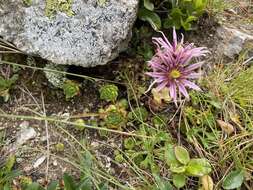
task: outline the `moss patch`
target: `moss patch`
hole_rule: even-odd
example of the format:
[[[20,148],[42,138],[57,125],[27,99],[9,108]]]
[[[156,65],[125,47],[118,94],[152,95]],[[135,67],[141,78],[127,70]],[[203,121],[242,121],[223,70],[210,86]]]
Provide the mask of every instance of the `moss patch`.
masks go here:
[[[59,12],[63,12],[67,14],[69,16],[73,16],[74,14],[74,12],[72,10],[72,6],[73,0],[46,0],[46,8],[45,12],[46,16],[49,16],[47,17],[52,18],[59,10]]]

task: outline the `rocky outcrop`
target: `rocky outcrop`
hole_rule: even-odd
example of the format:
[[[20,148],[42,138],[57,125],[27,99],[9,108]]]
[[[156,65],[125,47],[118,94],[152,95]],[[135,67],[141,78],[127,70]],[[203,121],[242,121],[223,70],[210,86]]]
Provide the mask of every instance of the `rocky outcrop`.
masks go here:
[[[49,16],[46,13],[47,3],[60,0],[32,0],[30,5],[26,5],[24,0],[1,0],[0,5],[0,36],[16,45],[21,50],[30,55],[39,56],[56,64],[70,65],[74,65],[86,67],[90,67],[98,65],[102,65],[117,57],[120,52],[126,49],[131,35],[131,30],[137,14],[138,0],[107,0],[102,4],[98,4],[99,0],[74,0],[71,4],[71,14],[60,10],[52,11],[53,15]],[[62,3],[68,0],[61,0]]]
[[[250,55],[251,54],[253,53],[253,31],[250,32],[250,30],[245,30],[237,28],[230,26],[220,26],[217,30],[218,37],[221,39],[219,46],[218,44],[217,53],[219,54],[223,54],[228,57],[231,58],[233,58],[238,55],[243,50],[248,50]]]

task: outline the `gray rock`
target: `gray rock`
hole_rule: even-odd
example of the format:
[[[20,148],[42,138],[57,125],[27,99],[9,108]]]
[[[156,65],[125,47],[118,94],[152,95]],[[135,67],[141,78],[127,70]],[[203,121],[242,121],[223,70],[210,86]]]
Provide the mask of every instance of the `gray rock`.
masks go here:
[[[36,160],[33,164],[33,168],[37,168],[46,160],[46,156],[42,155],[44,156],[42,156]]]
[[[217,33],[221,40],[220,44],[218,46],[218,50],[217,50],[219,54],[223,54],[230,58],[233,58],[240,53],[243,49],[247,49],[250,51],[249,53],[253,52],[253,37],[252,32],[228,26],[221,26],[217,29]]]
[[[125,50],[130,39],[132,26],[136,18],[138,4],[138,0],[107,0],[105,4],[99,5],[96,0],[73,0],[72,9],[74,16],[69,16],[63,12],[57,12],[51,19],[45,15],[46,0],[32,0],[31,6],[26,6],[22,0],[1,0],[0,5],[0,36],[16,45],[22,51],[30,55],[39,56],[56,64],[73,65],[88,67],[105,64],[118,56],[121,51]]]
[[[15,143],[15,147],[21,146],[22,145],[27,142],[27,141],[36,137],[37,135],[36,130],[35,132],[34,128],[29,127],[27,128],[22,128],[20,131]]]
[[[51,63],[52,64],[48,63],[50,64],[45,64],[47,65],[43,68],[45,69],[44,71],[45,75],[48,80],[53,86],[57,88],[61,88],[66,80],[67,80],[66,75],[58,72],[50,72],[50,70],[55,71],[55,70],[63,72],[66,72],[67,71],[67,67],[63,65],[55,65]]]

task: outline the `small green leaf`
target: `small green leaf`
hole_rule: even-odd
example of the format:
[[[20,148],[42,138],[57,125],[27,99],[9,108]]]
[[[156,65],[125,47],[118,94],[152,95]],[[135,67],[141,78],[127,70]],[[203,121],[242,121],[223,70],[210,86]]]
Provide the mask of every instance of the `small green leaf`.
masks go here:
[[[146,121],[148,118],[148,114],[149,114],[146,108],[144,107],[136,107],[138,108],[134,108],[128,115],[128,117],[130,120],[134,120],[136,119],[140,121]]]
[[[88,177],[84,179],[82,179],[82,180],[78,186],[78,188],[76,189],[81,190],[92,190],[93,189],[92,186],[92,182],[90,178]]]
[[[197,0],[193,1],[195,2],[195,8],[198,9],[203,9],[205,6],[205,1],[201,0]]]
[[[93,163],[93,157],[90,151],[88,151],[88,150],[83,153],[82,163],[81,161],[83,169],[87,170],[85,171],[90,171],[92,169]]]
[[[78,96],[76,95],[80,94],[80,84],[74,81],[70,80],[66,80],[63,85],[62,88],[64,92],[66,99],[67,100],[69,100],[75,96]]]
[[[190,22],[198,20],[197,19],[197,17],[191,15],[187,17],[186,22],[189,23]]]
[[[185,186],[186,182],[186,176],[182,174],[174,174],[173,177],[173,183],[177,188],[181,188]]]
[[[184,29],[184,30],[188,31],[191,30],[191,23],[189,22],[183,21],[181,18],[181,25]]]
[[[29,185],[28,185],[26,189],[24,190],[45,190],[37,183],[33,183]]]
[[[193,176],[202,177],[200,176],[206,175],[212,171],[210,163],[205,159],[191,159],[187,166],[186,171],[188,175]]]
[[[154,30],[158,31],[161,27],[161,20],[159,16],[160,15],[158,15],[154,12],[151,11],[144,8],[140,8],[138,15],[138,18],[144,21],[146,21],[150,23]]]
[[[5,164],[5,168],[6,172],[10,172],[12,169],[14,165],[16,160],[16,156],[15,155],[11,155],[11,157],[10,155]]]
[[[63,177],[64,185],[66,190],[76,190],[77,188],[73,178],[69,175],[66,173],[65,173]]]
[[[135,144],[135,142],[133,138],[126,138],[124,141],[124,146],[125,148],[130,150],[134,148]]]
[[[150,0],[144,0],[144,7],[149,10],[152,11],[154,10],[154,5],[151,1],[150,3]]]
[[[124,158],[122,154],[119,154],[115,155],[115,161],[121,163],[125,162],[124,161]]]
[[[99,190],[109,190],[108,183],[102,183],[100,184],[99,185]]]
[[[231,171],[225,178],[223,182],[223,183],[222,187],[227,190],[239,188],[242,184],[244,180],[244,172],[245,171],[237,169],[239,170],[237,170]]]
[[[116,101],[116,100],[118,96],[118,87],[116,85],[112,84],[107,84],[103,86],[99,89],[100,97],[100,99],[105,100],[109,102],[110,101]]]
[[[5,183],[3,190],[11,190],[11,189],[10,185],[11,186],[8,182],[6,185]],[[1,187],[1,186],[0,185],[0,187]]]
[[[180,164],[175,155],[175,154],[174,150],[173,145],[169,144],[165,147],[165,160],[168,166],[171,166],[172,164],[175,165],[180,165]]]
[[[173,173],[184,173],[186,170],[186,166],[184,166],[176,164],[171,164],[170,169]]]
[[[52,181],[49,185],[47,189],[48,190],[56,190],[58,183],[57,181]]]
[[[85,123],[83,119],[78,119],[74,121],[75,126],[74,124],[75,129],[80,130],[78,131],[83,131],[85,128]]]
[[[190,161],[190,157],[188,152],[184,147],[180,146],[176,146],[174,149],[175,155],[178,161],[183,164],[185,165]]]
[[[142,169],[147,169],[153,161],[153,155],[150,154],[149,153],[143,161],[141,161],[140,166]]]
[[[157,190],[173,190],[174,189],[172,185],[167,181],[164,180],[157,175],[154,175],[156,182],[158,187],[154,189]]]

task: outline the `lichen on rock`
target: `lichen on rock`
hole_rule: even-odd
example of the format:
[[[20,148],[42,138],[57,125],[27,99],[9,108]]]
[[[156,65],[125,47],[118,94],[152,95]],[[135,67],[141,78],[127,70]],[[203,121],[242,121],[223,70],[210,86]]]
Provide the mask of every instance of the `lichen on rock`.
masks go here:
[[[73,0],[46,0],[46,5],[45,12],[46,16],[48,16],[50,18],[54,16],[54,14],[58,12],[58,11],[66,13],[69,16],[73,16],[74,14],[74,12],[72,10],[72,6]]]
[[[127,49],[131,36],[132,28],[137,16],[138,4],[139,0],[106,0],[101,7],[97,0],[32,0],[31,5],[27,6],[23,0],[6,0],[0,2],[0,36],[16,45],[18,49],[29,55],[38,56],[59,65],[73,65],[85,67],[93,67],[99,65],[103,65],[114,59],[123,51]]]
[[[66,74],[60,72],[65,72],[67,71],[67,67],[62,65],[58,65],[58,66],[51,63],[49,63],[44,67],[44,71],[45,75],[48,80],[54,87],[58,88],[62,88],[63,85],[66,80],[67,80],[66,75]]]

